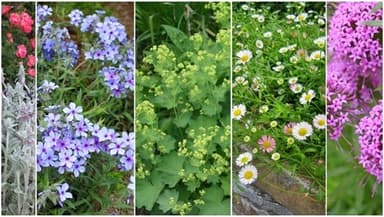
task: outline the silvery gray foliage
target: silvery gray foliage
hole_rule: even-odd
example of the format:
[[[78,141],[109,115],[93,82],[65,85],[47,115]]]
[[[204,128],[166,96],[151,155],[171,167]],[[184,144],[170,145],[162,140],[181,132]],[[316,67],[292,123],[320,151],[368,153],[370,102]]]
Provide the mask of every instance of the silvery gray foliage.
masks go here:
[[[19,78],[15,84],[3,84],[2,101],[2,168],[1,180],[3,185],[1,187],[2,191],[2,215],[31,215],[35,214],[35,183],[36,178],[35,167],[35,121],[36,123],[35,115],[35,101],[34,83],[26,81],[25,76],[24,68],[20,65],[19,74]]]

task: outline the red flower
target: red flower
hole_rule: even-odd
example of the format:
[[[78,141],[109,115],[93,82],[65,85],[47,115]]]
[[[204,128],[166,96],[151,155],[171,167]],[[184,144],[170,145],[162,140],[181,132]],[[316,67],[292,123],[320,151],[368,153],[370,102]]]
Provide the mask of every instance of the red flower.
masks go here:
[[[28,54],[28,59],[27,64],[29,67],[33,67],[35,64],[35,56],[30,54],[29,56]]]
[[[6,14],[7,13],[11,10],[11,6],[5,5],[3,6],[2,7],[2,15]]]
[[[14,42],[12,33],[8,32],[6,34],[7,39],[10,44],[13,44]]]
[[[28,71],[27,71],[30,76],[35,77],[36,74],[34,68],[29,68]]]
[[[27,53],[27,49],[25,45],[22,44],[17,46],[16,56],[20,58],[25,58]]]
[[[21,18],[19,14],[15,13],[11,13],[9,17],[9,23],[14,26],[19,26],[19,25]]]
[[[29,41],[30,43],[30,47],[33,49],[35,49],[35,45],[36,43],[35,38],[31,38]]]

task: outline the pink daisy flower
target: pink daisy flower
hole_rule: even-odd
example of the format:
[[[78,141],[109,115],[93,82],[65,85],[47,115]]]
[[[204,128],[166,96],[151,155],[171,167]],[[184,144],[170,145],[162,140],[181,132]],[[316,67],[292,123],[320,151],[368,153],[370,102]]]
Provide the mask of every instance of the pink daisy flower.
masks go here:
[[[274,138],[266,135],[264,135],[258,140],[258,144],[259,144],[262,151],[265,152],[269,153],[272,152],[275,148],[276,144]]]
[[[286,124],[284,128],[284,133],[287,135],[292,135],[292,130],[295,125],[296,124],[291,122],[287,124]]]

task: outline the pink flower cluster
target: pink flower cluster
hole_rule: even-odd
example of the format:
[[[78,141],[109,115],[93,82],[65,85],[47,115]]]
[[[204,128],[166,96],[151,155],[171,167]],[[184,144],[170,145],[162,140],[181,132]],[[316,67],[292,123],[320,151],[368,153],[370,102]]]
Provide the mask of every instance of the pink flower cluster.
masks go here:
[[[382,47],[379,39],[381,28],[379,27],[369,26],[365,24],[366,21],[377,20],[382,20],[382,11],[381,9],[373,13],[372,9],[378,2],[346,2],[338,4],[337,8],[330,21],[328,39],[328,47],[330,51],[334,53],[334,55],[339,55],[348,58],[360,67],[360,75],[365,77],[366,76],[376,75],[378,76],[377,80],[381,80],[379,75],[382,73]]]
[[[372,10],[376,3],[374,2],[345,2],[338,4],[337,8],[332,17],[329,24],[328,41],[328,52],[332,57],[327,66],[327,89],[328,131],[331,139],[336,140],[341,136],[345,124],[350,122],[357,123],[359,119],[357,115],[366,113],[370,110],[369,105],[373,97],[373,90],[381,86],[382,80],[382,46],[376,36],[382,32],[381,28],[367,25],[364,22],[371,20],[382,20],[382,10],[373,13]]]
[[[2,8],[2,16],[8,17],[9,25],[11,27],[20,29],[22,33],[28,34],[32,33],[34,21],[28,13],[24,11],[20,13],[14,12],[10,13],[12,7],[8,5],[4,5]],[[35,62],[35,57],[34,53],[35,47],[35,39],[33,36],[29,39],[29,43],[28,47],[24,44],[20,44],[16,46],[15,56],[22,60],[18,63],[22,64],[24,60],[25,60],[28,67],[27,71],[30,76],[35,77],[35,68],[34,70]],[[6,35],[8,42],[11,44],[15,43],[14,37],[11,32],[7,32]],[[32,54],[28,54],[28,50],[29,48]]]
[[[382,124],[383,117],[382,113],[383,107],[382,101],[379,101],[378,105],[372,108],[368,115],[361,119],[357,127],[356,132],[359,136],[358,140],[360,144],[360,153],[359,162],[366,171],[377,178],[377,182],[382,183],[382,150],[383,128],[383,122]]]
[[[10,26],[14,26],[20,29],[22,32],[27,33],[31,33],[31,32],[33,28],[34,21],[31,16],[28,13],[24,12],[19,13],[10,13],[9,18],[9,23],[12,25]]]
[[[378,182],[382,182],[382,147],[383,143],[382,131],[383,127],[382,106],[382,101],[372,108],[372,104],[376,101],[378,95],[373,93],[378,90],[381,94],[382,84],[382,47],[379,37],[382,33],[382,28],[379,27],[366,25],[366,21],[377,20],[382,20],[382,9],[373,12],[372,9],[378,3],[374,2],[346,2],[339,3],[335,12],[329,23],[328,42],[328,52],[331,58],[327,65],[327,108],[328,114],[327,121],[329,137],[334,140],[338,140],[342,134],[344,126],[349,123],[356,125],[356,132],[359,137],[360,151],[359,162],[368,173],[375,176]]]

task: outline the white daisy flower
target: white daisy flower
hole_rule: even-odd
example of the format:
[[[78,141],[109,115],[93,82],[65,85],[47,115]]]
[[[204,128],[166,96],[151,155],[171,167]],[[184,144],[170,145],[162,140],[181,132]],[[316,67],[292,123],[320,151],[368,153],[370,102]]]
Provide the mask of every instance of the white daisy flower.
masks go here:
[[[277,72],[279,72],[283,70],[284,70],[285,66],[283,65],[278,65],[271,68],[273,69],[273,70]]]
[[[314,91],[312,90],[308,90],[308,92],[307,93],[303,93],[300,99],[300,103],[303,104],[305,104],[310,103],[315,96],[316,95]]]
[[[311,125],[309,123],[305,122],[300,122],[293,127],[292,131],[292,135],[298,140],[305,140],[305,139],[313,134],[313,129]]]
[[[264,45],[263,42],[264,41],[258,40],[257,39],[255,43],[257,48],[262,49]]]
[[[254,182],[257,179],[258,175],[257,168],[252,165],[247,165],[241,169],[238,175],[241,183],[247,185],[245,184],[250,184]]]
[[[265,21],[265,17],[263,15],[259,15],[257,18],[258,22],[263,23]]]
[[[268,105],[264,105],[259,108],[259,113],[264,113],[268,112],[269,108]]]
[[[242,69],[242,67],[241,66],[237,66],[234,68],[234,72],[237,73],[241,71]]]
[[[293,77],[289,78],[288,82],[289,84],[293,84],[297,83],[298,79],[297,77]]]
[[[314,43],[320,48],[324,48],[325,47],[326,37],[320,37],[316,39],[315,38]]]
[[[285,17],[289,20],[295,20],[296,16],[292,14],[290,14]]]
[[[283,54],[284,53],[288,52],[288,48],[287,47],[283,47],[279,49],[279,53]]]
[[[244,64],[248,62],[249,62],[252,57],[252,52],[248,50],[242,50],[240,51],[236,54],[238,58],[239,58],[238,63]]]
[[[318,22],[316,22],[320,25],[324,25],[325,23],[324,19],[318,19]]]
[[[316,115],[313,120],[313,126],[318,129],[325,129],[326,127],[326,116],[322,114],[318,114],[320,115]]]
[[[325,55],[324,51],[317,50],[317,51],[312,52],[310,56],[310,60],[319,60],[325,57]]]
[[[271,157],[272,160],[276,161],[280,159],[280,154],[278,153],[273,153]]]
[[[248,84],[248,82],[244,76],[239,76],[235,78],[236,85],[243,85],[244,86]]]
[[[252,162],[252,154],[248,152],[246,152],[241,154],[237,157],[236,162],[237,166],[241,167],[247,165],[251,160]]]
[[[297,83],[293,84],[292,85],[291,83],[290,88],[292,91],[292,92],[296,93],[300,93],[302,91],[303,87],[301,84]]]
[[[296,64],[298,61],[298,57],[296,56],[292,56],[291,58],[290,56],[290,61],[292,64]]]
[[[271,38],[272,36],[272,32],[266,32],[262,35],[266,38]]]
[[[298,15],[295,19],[296,22],[300,22],[305,21],[308,16],[308,14],[306,13],[302,13]]]
[[[242,7],[242,9],[246,11],[249,10],[249,6],[245,4],[244,4],[240,7]]]
[[[287,46],[288,50],[290,51],[294,51],[296,49],[297,45],[298,44],[295,44]]]
[[[242,104],[238,105],[233,106],[232,111],[232,118],[236,120],[239,120],[245,115],[246,111],[246,106]]]

